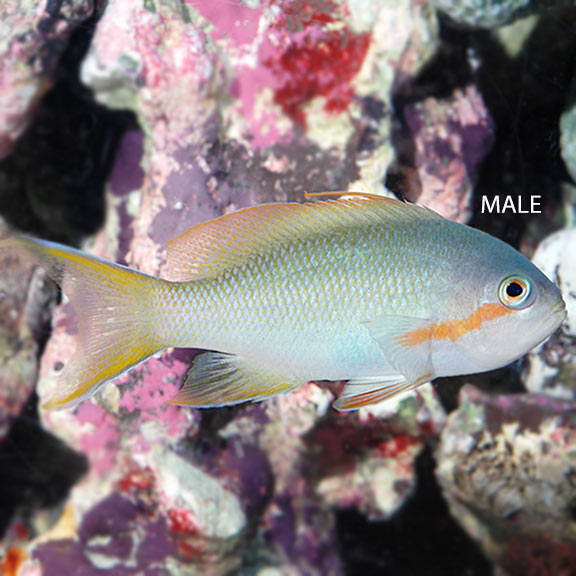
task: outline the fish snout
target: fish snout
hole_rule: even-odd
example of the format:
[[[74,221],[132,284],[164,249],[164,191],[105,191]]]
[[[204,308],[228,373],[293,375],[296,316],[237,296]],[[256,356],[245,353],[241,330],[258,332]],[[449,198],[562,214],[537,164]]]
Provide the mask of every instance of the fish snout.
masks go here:
[[[561,296],[559,301],[556,305],[553,311],[553,315],[559,316],[560,320],[560,325],[567,317],[567,309],[566,304],[563,298]]]

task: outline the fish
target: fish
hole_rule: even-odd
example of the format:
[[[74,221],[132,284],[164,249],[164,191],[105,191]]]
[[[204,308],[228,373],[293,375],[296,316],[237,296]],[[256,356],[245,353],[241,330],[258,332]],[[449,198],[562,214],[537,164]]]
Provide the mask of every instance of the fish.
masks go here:
[[[256,205],[197,225],[167,244],[165,259],[170,278],[155,277],[60,244],[28,237],[13,237],[0,243],[0,248],[26,253],[60,285],[78,315],[77,350],[61,372],[55,391],[42,401],[44,409],[71,409],[144,360],[168,348],[191,348],[204,350],[195,359],[179,392],[168,403],[198,407],[216,407],[266,399],[295,389],[309,381],[347,381],[333,407],[344,412],[378,403],[436,378],[489,371],[511,363],[548,338],[562,323],[567,313],[560,291],[539,269],[511,246],[481,231],[443,218],[428,208],[375,195],[349,194],[330,199]]]

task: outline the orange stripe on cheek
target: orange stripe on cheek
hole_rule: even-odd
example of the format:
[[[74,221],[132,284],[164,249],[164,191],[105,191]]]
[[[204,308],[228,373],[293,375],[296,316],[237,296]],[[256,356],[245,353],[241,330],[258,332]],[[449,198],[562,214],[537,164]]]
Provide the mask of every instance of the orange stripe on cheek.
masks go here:
[[[491,303],[480,306],[478,309],[465,319],[449,321],[433,324],[428,327],[412,331],[405,334],[399,338],[399,342],[406,346],[415,346],[424,342],[429,339],[436,340],[450,340],[455,341],[471,331],[480,329],[483,323],[511,313],[512,311],[499,304]]]

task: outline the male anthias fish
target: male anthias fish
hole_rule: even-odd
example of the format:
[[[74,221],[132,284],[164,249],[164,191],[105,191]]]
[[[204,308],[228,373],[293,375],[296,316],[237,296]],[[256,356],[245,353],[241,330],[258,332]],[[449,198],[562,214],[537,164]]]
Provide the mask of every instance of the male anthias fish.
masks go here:
[[[47,408],[72,407],[94,394],[103,385],[154,354],[169,347],[210,349],[197,357],[180,392],[170,403],[202,407],[228,405],[267,397],[294,389],[310,380],[348,380],[334,407],[344,411],[372,404],[438,377],[483,372],[501,367],[525,354],[559,327],[566,315],[561,293],[531,262],[505,243],[475,229],[445,219],[425,208],[379,197],[351,196],[312,203],[267,204],[245,209],[196,226],[167,245],[166,259],[176,281],[163,280],[89,255],[69,247],[30,238],[15,238],[0,243],[0,248],[14,248],[28,253],[61,285],[79,316],[78,349],[61,374],[57,391],[44,402]]]

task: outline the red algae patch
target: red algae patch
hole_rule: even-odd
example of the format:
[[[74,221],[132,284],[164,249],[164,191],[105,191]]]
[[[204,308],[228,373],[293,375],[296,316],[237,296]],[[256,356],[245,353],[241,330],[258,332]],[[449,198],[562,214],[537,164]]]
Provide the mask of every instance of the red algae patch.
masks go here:
[[[305,125],[305,116],[302,108],[307,102],[320,95],[326,99],[325,106],[326,111],[336,113],[345,111],[351,102],[353,91],[350,82],[358,72],[366,54],[370,41],[370,36],[366,34],[355,35],[346,30],[336,32],[324,32],[317,38],[311,35],[306,35],[301,39],[293,41],[280,56],[268,60],[266,64],[281,81],[281,85],[275,92],[274,100],[290,118],[299,124]]]
[[[333,30],[319,27],[337,21],[338,13],[332,2],[305,2],[297,0],[285,7],[277,25],[284,39],[284,47],[280,52],[264,60],[265,66],[269,68],[276,78],[278,84],[275,89],[274,100],[293,121],[305,127],[306,123],[303,106],[314,98],[320,96],[325,98],[325,111],[337,113],[345,111],[351,102],[354,91],[350,84],[360,69],[370,44],[370,35],[366,33],[356,34],[346,27]]]

